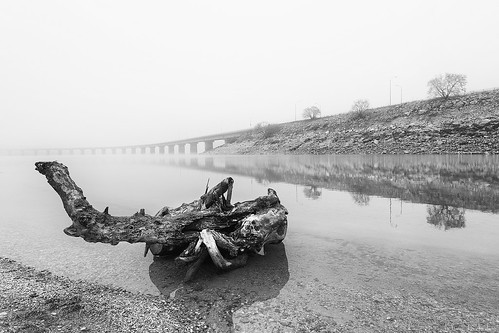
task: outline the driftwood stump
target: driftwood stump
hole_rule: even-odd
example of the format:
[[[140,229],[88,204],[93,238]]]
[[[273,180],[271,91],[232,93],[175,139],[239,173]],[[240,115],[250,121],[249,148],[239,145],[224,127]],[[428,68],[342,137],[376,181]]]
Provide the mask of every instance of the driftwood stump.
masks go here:
[[[63,231],[68,235],[82,238],[86,241],[116,244],[123,242],[135,243],[142,242],[146,243],[145,255],[150,249],[153,254],[170,253],[179,253],[177,260],[190,263],[185,280],[191,279],[204,260],[209,256],[218,268],[225,270],[242,266],[246,263],[248,253],[254,252],[262,254],[265,243],[278,243],[284,239],[287,229],[287,210],[280,202],[276,192],[269,188],[267,195],[259,197],[254,200],[231,204],[233,179],[228,177],[208,191],[198,199],[175,208],[162,207],[155,216],[147,215],[143,209],[131,216],[111,216],[107,207],[102,213],[93,208],[87,200],[82,191],[71,178],[67,167],[59,162],[36,162],[36,170],[43,174],[62,200],[64,208],[73,223]]]

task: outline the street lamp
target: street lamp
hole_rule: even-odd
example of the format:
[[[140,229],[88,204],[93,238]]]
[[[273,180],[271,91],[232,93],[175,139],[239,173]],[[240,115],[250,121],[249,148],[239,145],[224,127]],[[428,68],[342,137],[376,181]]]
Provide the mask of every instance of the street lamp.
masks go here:
[[[400,88],[400,104],[402,104],[402,86],[400,85],[395,85],[395,86]]]
[[[397,76],[393,76],[395,77],[390,78],[390,84],[389,88],[390,92],[389,105],[391,105],[392,89],[391,91],[392,85],[392,80],[397,78]]]

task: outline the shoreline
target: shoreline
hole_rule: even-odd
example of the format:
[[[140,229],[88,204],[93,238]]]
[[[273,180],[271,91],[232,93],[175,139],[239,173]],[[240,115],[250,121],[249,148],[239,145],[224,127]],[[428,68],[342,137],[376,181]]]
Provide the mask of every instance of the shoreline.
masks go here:
[[[55,275],[45,270],[40,271],[4,257],[0,257],[0,328],[0,332],[133,332],[195,332],[204,330],[204,324],[201,320],[191,313],[177,300],[171,300],[165,297],[133,293],[123,289],[80,280],[75,280]]]
[[[499,89],[441,99],[443,98],[411,102],[357,112],[351,112],[309,120],[258,126],[251,132],[233,141],[205,153],[210,154],[313,154],[317,155],[334,154],[499,154]]]
[[[395,332],[407,331],[418,332],[497,332],[499,328],[499,316],[497,309],[466,302],[465,294],[469,291],[454,289],[460,285],[459,281],[453,281],[437,294],[433,293],[443,286],[420,285],[417,268],[401,267],[392,267],[396,271],[401,269],[408,270],[407,281],[393,280],[392,271],[382,270],[370,273],[364,264],[358,263],[355,271],[336,272],[337,276],[320,279],[308,280],[306,271],[286,282],[287,287],[267,300],[254,299],[243,290],[224,287],[218,289],[210,288],[207,276],[200,277],[198,281],[178,292],[176,298],[135,293],[120,288],[61,277],[46,271],[40,271],[6,258],[0,258],[0,332],[213,332]],[[244,278],[248,271],[243,268],[225,274],[224,279]]]

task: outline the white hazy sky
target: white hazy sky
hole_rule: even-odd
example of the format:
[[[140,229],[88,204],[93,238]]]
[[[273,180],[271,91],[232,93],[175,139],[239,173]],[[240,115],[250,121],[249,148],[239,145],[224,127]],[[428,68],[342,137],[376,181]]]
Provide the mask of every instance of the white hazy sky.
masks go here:
[[[262,121],[273,123],[295,120],[295,105],[300,119],[303,108],[313,105],[320,106],[323,116],[347,112],[356,99],[365,98],[375,107],[389,104],[389,85],[392,78],[392,103],[400,102],[401,92],[404,101],[426,98],[428,80],[444,72],[467,74],[469,90],[486,89],[499,86],[499,1],[380,0],[376,1],[254,1],[117,1],[14,1],[0,0],[0,148],[63,147],[152,143],[248,128]]]

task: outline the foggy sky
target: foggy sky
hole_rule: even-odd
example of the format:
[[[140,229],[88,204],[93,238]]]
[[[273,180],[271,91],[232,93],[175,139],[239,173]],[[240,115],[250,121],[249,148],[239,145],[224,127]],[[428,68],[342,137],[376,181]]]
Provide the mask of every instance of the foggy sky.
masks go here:
[[[86,1],[0,1],[0,148],[104,146],[159,142],[247,128],[261,122],[273,123],[291,121],[300,119],[303,108],[313,105],[319,106],[324,116],[347,112],[356,99],[367,98],[373,107],[388,105],[390,84],[392,79],[392,104],[406,101],[427,98],[427,81],[441,73],[459,73],[468,75],[468,91],[499,87],[499,1],[289,1]]]

